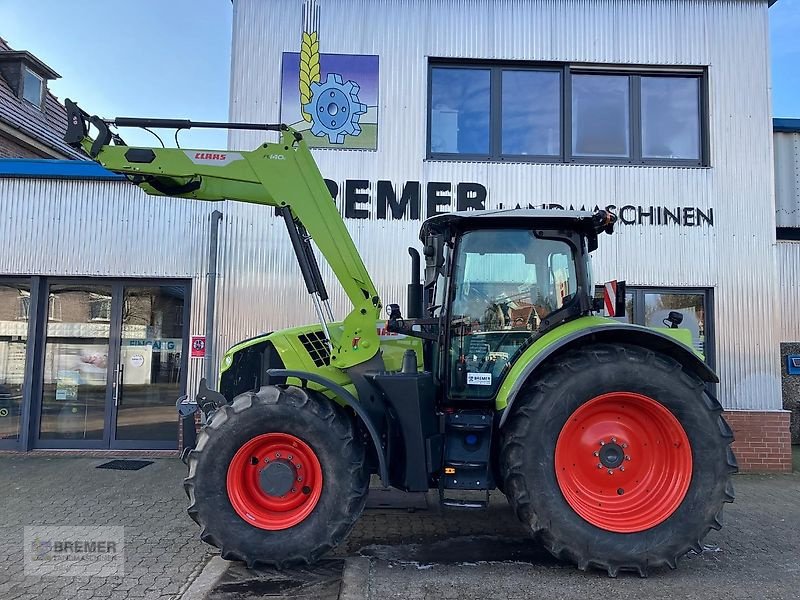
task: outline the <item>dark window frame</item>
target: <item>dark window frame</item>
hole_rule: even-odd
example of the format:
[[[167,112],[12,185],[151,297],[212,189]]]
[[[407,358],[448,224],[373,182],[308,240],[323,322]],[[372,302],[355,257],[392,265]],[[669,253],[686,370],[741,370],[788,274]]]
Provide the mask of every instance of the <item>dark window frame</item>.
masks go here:
[[[687,167],[710,167],[708,68],[700,66],[608,65],[585,63],[564,63],[517,61],[467,60],[448,58],[429,58],[427,76],[426,137],[426,159],[433,161],[536,163]],[[560,82],[560,153],[555,155],[502,154],[502,74],[503,70],[559,72]],[[490,70],[489,111],[489,154],[445,153],[431,152],[433,71],[441,68]],[[630,157],[572,156],[572,78],[574,74],[623,75],[629,76]],[[649,76],[693,78],[698,80],[699,137],[700,159],[642,158],[642,143],[641,78]]]

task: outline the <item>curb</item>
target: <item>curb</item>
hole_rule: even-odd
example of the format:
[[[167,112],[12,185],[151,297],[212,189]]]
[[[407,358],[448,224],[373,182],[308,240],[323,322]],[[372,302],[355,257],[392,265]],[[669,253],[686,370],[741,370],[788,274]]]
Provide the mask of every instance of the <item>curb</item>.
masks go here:
[[[345,561],[342,577],[339,596],[339,600],[368,600],[371,574],[371,560],[366,557],[347,557]]]
[[[177,597],[181,600],[203,600],[213,588],[225,572],[230,564],[230,562],[222,559],[219,555],[215,555],[208,561],[199,574],[184,592]]]

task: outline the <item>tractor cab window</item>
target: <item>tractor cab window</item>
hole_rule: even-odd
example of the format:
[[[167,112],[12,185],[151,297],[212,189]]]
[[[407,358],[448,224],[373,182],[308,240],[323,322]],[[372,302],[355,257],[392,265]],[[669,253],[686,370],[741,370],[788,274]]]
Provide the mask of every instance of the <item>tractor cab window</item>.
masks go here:
[[[531,230],[505,229],[466,232],[459,243],[454,265],[450,331],[451,396],[455,398],[488,398],[493,396],[513,356],[550,314],[558,310],[575,295],[578,285],[572,248],[565,241],[537,238]]]

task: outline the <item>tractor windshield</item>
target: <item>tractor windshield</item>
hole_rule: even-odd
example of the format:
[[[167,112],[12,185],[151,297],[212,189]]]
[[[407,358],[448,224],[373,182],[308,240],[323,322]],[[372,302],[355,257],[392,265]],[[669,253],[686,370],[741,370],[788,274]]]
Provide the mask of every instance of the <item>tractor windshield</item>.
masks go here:
[[[450,339],[451,388],[453,397],[488,398],[494,394],[504,371],[517,350],[540,326],[542,321],[574,297],[578,286],[572,247],[566,241],[536,238],[533,231],[517,229],[469,231],[462,236],[457,249],[453,274]]]

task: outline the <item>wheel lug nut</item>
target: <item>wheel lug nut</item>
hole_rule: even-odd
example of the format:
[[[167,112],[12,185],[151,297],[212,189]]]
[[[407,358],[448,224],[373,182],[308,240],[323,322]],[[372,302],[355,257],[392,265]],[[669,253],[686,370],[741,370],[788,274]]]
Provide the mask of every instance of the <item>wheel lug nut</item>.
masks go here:
[[[614,437],[613,436],[611,440],[613,442],[611,443],[616,443],[617,441],[618,440]]]
[[[298,482],[302,482],[302,477],[298,477],[297,480]]]
[[[599,444],[600,446],[604,446],[605,444],[604,440],[600,440]]]
[[[287,460],[291,461],[293,458],[293,456],[292,455],[288,455],[287,458]]]
[[[630,461],[631,459],[632,458],[628,455],[626,455],[625,458],[625,460]]]
[[[598,463],[597,466],[598,469],[600,469],[604,466],[600,463]]]
[[[622,443],[621,447],[624,449],[626,449],[628,447],[627,443]]]
[[[295,493],[296,491],[295,487],[294,489],[293,487],[291,490],[292,493]]]
[[[594,453],[593,451],[593,455],[596,457],[600,456],[599,455],[599,452],[595,451]]]
[[[276,458],[280,458],[281,456],[280,452],[276,452],[276,455],[275,453]]]
[[[613,470],[612,469],[608,469],[608,471],[607,471],[609,475],[612,475],[613,474]]]
[[[619,467],[620,471],[625,471],[625,467],[623,466],[621,466]]]

